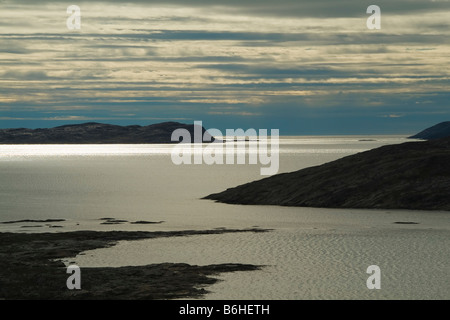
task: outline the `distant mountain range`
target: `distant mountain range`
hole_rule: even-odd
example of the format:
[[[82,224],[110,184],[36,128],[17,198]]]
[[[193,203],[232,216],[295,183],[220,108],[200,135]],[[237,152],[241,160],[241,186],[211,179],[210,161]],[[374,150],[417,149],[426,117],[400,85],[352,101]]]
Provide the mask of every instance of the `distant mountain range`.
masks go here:
[[[438,139],[443,138],[450,137],[450,121],[445,121],[447,122],[442,122],[438,124],[426,129],[415,135],[408,138],[419,139],[423,139],[427,140],[434,139]]]
[[[38,129],[28,129],[24,128],[12,129],[0,129],[0,144],[140,144],[163,143],[178,143],[178,141],[171,141],[171,136],[174,130],[179,129],[187,129],[190,133],[193,140],[194,138],[194,125],[175,122],[167,122],[145,126],[134,125],[128,126],[123,126],[91,122],[89,123],[59,126],[54,128]],[[202,136],[206,130],[202,127]],[[211,138],[213,142],[215,138]]]
[[[261,180],[252,182],[205,197],[220,202],[234,204],[295,206],[305,207],[341,208],[415,209],[428,210],[450,210],[450,138],[416,142],[409,142],[397,145],[389,145],[353,155],[325,164],[289,173],[278,174]]]

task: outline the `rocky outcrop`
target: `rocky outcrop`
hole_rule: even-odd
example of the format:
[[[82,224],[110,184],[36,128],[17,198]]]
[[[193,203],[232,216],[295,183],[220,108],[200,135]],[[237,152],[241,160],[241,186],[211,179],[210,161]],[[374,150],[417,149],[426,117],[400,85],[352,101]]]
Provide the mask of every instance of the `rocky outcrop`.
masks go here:
[[[444,139],[419,142],[409,142],[397,145],[390,145],[346,157],[320,166],[312,167],[290,173],[284,173],[229,189],[223,192],[209,195],[204,199],[211,199],[220,202],[233,204],[299,206],[307,207],[347,208],[421,209],[426,210],[450,210],[450,138]]]
[[[111,247],[119,241],[126,241],[157,238],[229,233],[236,232],[263,232],[268,230],[260,229],[229,229],[225,230],[199,230],[148,232],[138,231],[134,232],[116,231],[105,232],[87,231],[52,233],[34,233],[30,234],[14,233],[0,233],[0,300],[7,299],[36,299],[40,300],[79,299],[130,299],[134,300],[147,299],[167,299],[199,297],[208,291],[200,286],[214,284],[217,280],[214,276],[224,272],[245,271],[259,270],[260,266],[230,263],[212,265],[198,266],[181,263],[167,263],[138,266],[81,268],[81,290],[69,290],[66,285],[67,278],[71,275],[66,273],[66,265],[58,259],[74,257],[83,251],[101,248]]]

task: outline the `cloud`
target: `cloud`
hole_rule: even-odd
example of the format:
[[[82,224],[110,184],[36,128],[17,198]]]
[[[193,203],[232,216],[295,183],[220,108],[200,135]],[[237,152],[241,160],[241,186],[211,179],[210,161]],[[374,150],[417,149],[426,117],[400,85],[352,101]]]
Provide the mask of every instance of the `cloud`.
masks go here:
[[[222,116],[224,115],[231,116],[229,115],[236,116],[245,116],[247,117],[252,116],[250,117],[257,116],[261,116],[261,113],[252,112],[238,111],[208,111],[207,114],[210,115],[218,115]]]
[[[444,117],[449,114],[449,75],[448,60],[450,53],[449,3],[412,0],[377,2],[382,10],[382,30],[376,31],[368,30],[365,23],[368,16],[365,11],[369,3],[355,1],[241,0],[218,1],[206,0],[163,0],[157,1],[79,1],[82,11],[82,30],[70,31],[65,27],[67,1],[3,1],[0,16],[0,120],[6,121],[85,121],[158,121],[162,119],[209,119],[217,128],[222,121],[235,121],[244,127],[244,121],[254,127],[253,121],[269,126],[272,122],[292,128],[303,119],[338,119],[345,122],[367,119],[408,121],[412,117]]]
[[[390,114],[386,115],[382,115],[381,117],[386,118],[399,118],[404,117],[404,115],[398,114]]]
[[[2,79],[15,80],[40,81],[41,80],[55,79],[55,77],[50,77],[45,71],[37,70],[35,71],[7,71],[3,72],[0,76]]]
[[[366,8],[372,3],[370,2],[361,3],[360,1],[348,0],[343,0],[339,1],[329,0],[300,1],[296,0],[280,0],[276,1],[268,0],[229,0],[225,1],[221,0],[134,0],[126,2],[129,6],[138,5],[145,5],[150,7],[161,6],[171,6],[205,8],[216,8],[235,13],[244,13],[252,15],[287,16],[304,17],[347,17],[364,16]],[[432,11],[441,11],[449,8],[449,1],[421,0],[400,0],[396,1],[384,0],[378,0],[376,4],[382,8],[382,12],[401,13],[420,13]],[[124,5],[123,1],[115,0],[106,0],[98,3],[103,3],[106,5]],[[60,3],[67,4],[67,1],[59,0],[44,0],[39,3]],[[83,6],[91,2],[79,1],[78,5],[83,8]],[[21,1],[21,3],[35,4],[34,0]],[[10,0],[4,2],[11,5],[15,2]]]

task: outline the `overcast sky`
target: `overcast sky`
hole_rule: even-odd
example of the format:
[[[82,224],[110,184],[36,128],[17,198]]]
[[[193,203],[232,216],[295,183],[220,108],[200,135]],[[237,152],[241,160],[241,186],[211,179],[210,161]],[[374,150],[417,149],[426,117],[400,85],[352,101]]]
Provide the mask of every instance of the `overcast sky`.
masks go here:
[[[120,1],[0,1],[0,127],[51,127],[59,125],[92,121],[125,125],[136,124],[144,125],[166,121],[192,122],[200,119],[206,128],[280,129],[280,134],[410,134],[450,118],[450,0],[363,1],[359,0],[276,0],[189,0],[129,1],[125,4]],[[371,3],[381,7],[381,30],[369,30],[366,25],[367,17],[366,9]],[[69,30],[66,25],[67,7],[76,3],[81,9],[81,30]]]

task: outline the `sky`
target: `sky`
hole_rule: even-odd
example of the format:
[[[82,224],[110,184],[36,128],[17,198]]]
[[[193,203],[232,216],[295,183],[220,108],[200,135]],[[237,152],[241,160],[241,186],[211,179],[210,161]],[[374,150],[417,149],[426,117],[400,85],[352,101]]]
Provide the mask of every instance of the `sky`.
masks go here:
[[[126,125],[146,125],[168,121],[188,123],[201,120],[205,128],[230,129],[279,129],[281,135],[388,134],[412,134],[440,122],[450,120],[450,0],[340,0],[270,0],[224,0],[76,1],[0,1],[0,128],[43,128],[75,123],[96,122]],[[373,3],[381,8],[381,29],[369,29],[366,23],[371,14],[365,11]],[[66,23],[71,14],[66,11],[70,5],[77,5],[81,11],[81,29],[69,29]]]

